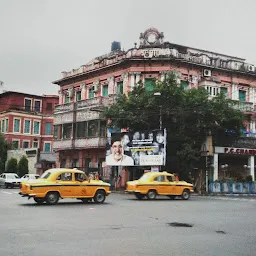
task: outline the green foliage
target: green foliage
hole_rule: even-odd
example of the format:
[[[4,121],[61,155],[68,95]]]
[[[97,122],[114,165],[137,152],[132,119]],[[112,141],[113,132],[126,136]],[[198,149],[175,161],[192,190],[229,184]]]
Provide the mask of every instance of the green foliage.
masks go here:
[[[27,160],[26,156],[22,156],[18,163],[18,175],[21,177],[28,173],[29,172],[28,167],[28,158]]]
[[[240,136],[240,131],[243,127],[243,121],[244,117],[241,111],[237,110],[231,106],[235,104],[231,100],[227,100],[222,93],[210,101],[207,91],[202,87],[195,89],[185,90],[178,85],[176,81],[176,77],[174,73],[169,73],[163,82],[155,81],[154,91],[147,91],[144,87],[142,83],[137,84],[132,91],[125,95],[118,96],[115,103],[106,109],[103,114],[106,118],[112,120],[112,125],[121,128],[127,128],[131,131],[140,130],[151,130],[159,128],[159,119],[161,111],[163,127],[167,129],[167,166],[170,170],[187,171],[198,162],[200,157],[200,148],[206,137],[210,131],[216,141],[225,138],[235,139]],[[153,94],[157,92],[160,92],[160,97]],[[226,132],[232,130],[232,134]]]
[[[7,158],[7,154],[8,144],[4,137],[4,135],[0,133],[0,172],[4,172],[5,163]]]
[[[6,172],[11,173],[17,173],[17,159],[13,158],[10,158],[7,163],[6,170]]]

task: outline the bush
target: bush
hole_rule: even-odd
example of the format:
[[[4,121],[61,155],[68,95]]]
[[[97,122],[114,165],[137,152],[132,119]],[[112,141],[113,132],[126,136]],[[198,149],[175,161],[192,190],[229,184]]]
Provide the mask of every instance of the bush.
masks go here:
[[[23,176],[29,172],[28,167],[28,161],[26,157],[27,156],[22,156],[18,163],[18,174],[21,178]]]
[[[249,182],[253,181],[252,175],[248,175],[247,177],[246,175],[246,181]]]
[[[17,159],[14,158],[10,158],[7,163],[6,170],[7,173],[17,173]]]

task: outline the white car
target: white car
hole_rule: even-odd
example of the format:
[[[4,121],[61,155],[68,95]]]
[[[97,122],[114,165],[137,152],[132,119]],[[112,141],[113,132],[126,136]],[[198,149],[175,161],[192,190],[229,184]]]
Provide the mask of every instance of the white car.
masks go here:
[[[41,175],[35,174],[25,174],[25,175],[21,177],[21,180],[22,182],[25,181],[38,179],[40,176]]]
[[[19,176],[15,173],[2,173],[0,176],[0,186],[5,186],[3,187],[8,188],[11,187],[9,188],[19,187],[19,186],[21,182],[21,180]]]

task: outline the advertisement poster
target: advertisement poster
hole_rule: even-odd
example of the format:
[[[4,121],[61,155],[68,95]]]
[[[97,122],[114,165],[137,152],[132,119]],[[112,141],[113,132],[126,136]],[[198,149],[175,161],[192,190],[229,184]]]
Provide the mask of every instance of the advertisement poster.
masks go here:
[[[158,166],[165,165],[166,157],[166,130],[155,130],[149,131],[112,133],[109,131],[107,132],[106,159],[106,165],[109,166]]]

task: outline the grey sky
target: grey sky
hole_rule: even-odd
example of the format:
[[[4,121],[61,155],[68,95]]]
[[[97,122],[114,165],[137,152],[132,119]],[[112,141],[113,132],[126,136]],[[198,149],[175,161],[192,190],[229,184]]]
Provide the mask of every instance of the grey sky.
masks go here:
[[[121,41],[122,48],[127,49],[131,48],[135,42],[139,42],[139,34],[152,26],[163,32],[167,41],[192,47],[214,51],[225,54],[246,58],[249,63],[256,64],[256,52],[254,48],[256,43],[255,20],[256,0],[241,1],[233,0],[186,0],[139,0],[72,0],[0,0],[0,80],[4,82],[4,89],[37,94],[57,94],[58,86],[51,84],[51,82],[60,78],[60,72],[77,68],[86,63],[95,57],[109,52],[111,43],[113,40]]]

